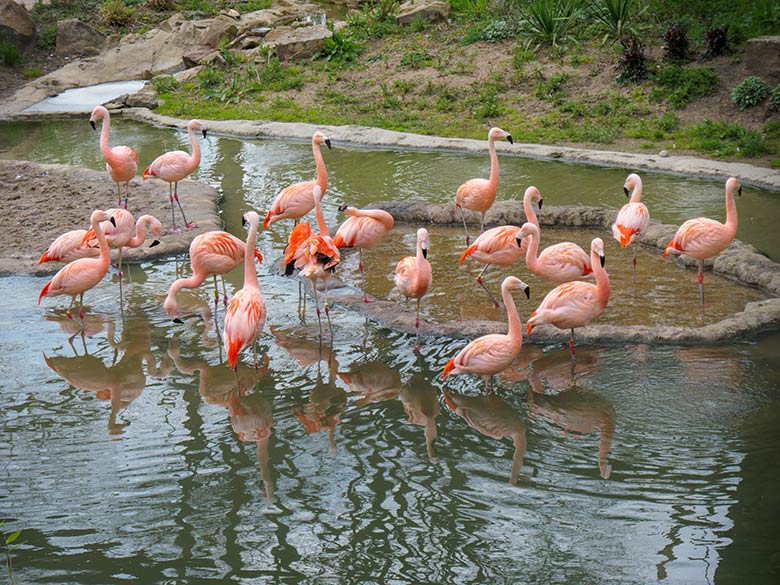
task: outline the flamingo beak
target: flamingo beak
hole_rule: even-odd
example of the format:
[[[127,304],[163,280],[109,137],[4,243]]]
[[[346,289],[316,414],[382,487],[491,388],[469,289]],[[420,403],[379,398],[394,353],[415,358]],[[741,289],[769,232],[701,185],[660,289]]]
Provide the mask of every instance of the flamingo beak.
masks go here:
[[[183,324],[185,322],[179,318],[177,317],[172,319],[172,322],[179,324]]]
[[[109,219],[111,223],[114,227],[116,227],[116,223],[114,218],[112,215]]]
[[[741,184],[738,188],[737,192],[740,197],[742,196],[742,188]]]
[[[339,205],[338,210],[341,212],[347,211],[346,210],[348,206],[347,204],[344,204],[340,206]]]
[[[149,248],[154,247],[160,244],[160,241],[155,239],[150,245]]]
[[[603,255],[600,255],[600,259],[601,267],[604,268],[605,266],[605,255],[601,254]]]
[[[623,188],[624,193],[626,197],[629,197],[630,193],[629,194],[629,190],[625,185]]]
[[[423,256],[426,260],[428,256],[428,252],[427,248],[423,248],[422,250]]]
[[[541,211],[543,204],[543,199],[544,198],[540,197],[538,203],[538,207]]]
[[[325,139],[325,143],[329,150],[332,149],[331,143],[330,139]]]
[[[202,130],[202,134],[203,138],[206,138],[207,136],[207,131],[205,128]]]
[[[245,227],[247,224],[246,218],[243,215],[242,217],[242,227]]]
[[[511,135],[512,134],[508,135],[507,134],[506,140],[511,144],[513,144],[513,139]]]
[[[516,238],[516,242],[519,248],[522,248],[522,241],[523,237],[521,236]]]
[[[95,120],[90,119],[89,122],[93,130],[96,130],[96,125],[94,121]]]
[[[530,287],[528,286],[526,286],[524,290],[524,292],[528,300],[529,299],[530,301]]]

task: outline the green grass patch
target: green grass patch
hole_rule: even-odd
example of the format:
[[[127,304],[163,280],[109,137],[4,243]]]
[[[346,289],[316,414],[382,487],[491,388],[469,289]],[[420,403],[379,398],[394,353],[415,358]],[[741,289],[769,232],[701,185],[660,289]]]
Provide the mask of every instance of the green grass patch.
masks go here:
[[[659,69],[653,76],[653,80],[657,87],[651,89],[651,99],[658,101],[666,100],[675,107],[679,109],[699,98],[716,93],[718,85],[718,77],[714,69],[707,67],[687,67],[676,65],[666,65]]]

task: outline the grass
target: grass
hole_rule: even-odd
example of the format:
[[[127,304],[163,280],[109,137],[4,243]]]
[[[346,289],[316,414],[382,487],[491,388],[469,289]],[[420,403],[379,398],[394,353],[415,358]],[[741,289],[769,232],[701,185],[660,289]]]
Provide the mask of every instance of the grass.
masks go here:
[[[710,67],[685,67],[677,65],[668,65],[659,69],[653,76],[653,80],[657,86],[651,92],[651,98],[659,101],[665,100],[678,109],[684,108],[687,104],[701,97],[713,94],[717,91],[719,81],[716,72]]]

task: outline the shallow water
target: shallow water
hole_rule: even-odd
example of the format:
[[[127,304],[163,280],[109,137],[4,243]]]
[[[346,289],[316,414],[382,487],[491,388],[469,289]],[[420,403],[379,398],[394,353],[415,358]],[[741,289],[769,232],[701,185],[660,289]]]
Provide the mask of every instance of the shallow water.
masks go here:
[[[105,103],[125,94],[133,94],[140,90],[146,82],[141,80],[109,82],[88,87],[69,89],[57,95],[43,100],[25,109],[28,112],[91,112],[96,104]]]
[[[18,583],[204,582],[447,583],[529,582],[650,583],[778,582],[778,458],[780,402],[780,333],[712,347],[580,346],[574,372],[565,347],[526,345],[516,366],[498,380],[494,397],[485,397],[481,380],[466,376],[440,381],[441,368],[466,341],[427,338],[418,358],[412,337],[391,332],[338,305],[332,308],[333,339],[320,346],[310,300],[305,324],[296,313],[297,282],[259,271],[269,314],[256,371],[247,351],[239,375],[241,394],[214,332],[210,285],[180,298],[191,314],[182,325],[172,323],[160,309],[163,294],[185,258],[130,267],[120,306],[115,274],[87,294],[86,335],[65,316],[62,298],[34,304],[45,277],[1,277],[0,428],[0,515],[5,533],[22,529],[12,568]],[[309,144],[210,139],[200,177],[222,188],[227,227],[236,234],[241,210],[267,207],[280,184],[311,175]],[[358,205],[398,193],[419,199],[423,182],[430,200],[448,200],[426,178],[434,167],[449,180],[461,155],[336,149],[325,154],[334,187],[326,198],[326,215],[335,223],[337,205],[348,199]],[[2,126],[2,156],[103,167],[95,153],[66,145],[97,138],[84,122]],[[184,142],[182,134],[118,121],[125,142],[138,145],[142,161]],[[617,207],[625,171],[547,163],[555,182],[570,169],[604,174]],[[463,267],[454,288],[471,303],[452,307],[469,316],[485,301]],[[671,293],[679,304],[696,300],[695,272],[681,270]],[[458,230],[435,229],[431,253],[457,254]],[[262,237],[258,246],[271,263],[283,246],[282,228]],[[630,275],[630,252],[607,249],[611,274]],[[363,259],[373,274],[387,274],[392,265],[378,249]],[[653,283],[657,258],[640,255],[639,285]],[[388,278],[370,277],[369,291],[392,298]],[[709,313],[720,310],[714,275],[707,273]],[[411,250],[411,226],[391,233],[390,241]],[[720,202],[702,213],[722,211],[722,186],[700,181]],[[747,188],[739,205],[755,203],[773,195]],[[341,277],[357,283],[356,258],[350,257]],[[446,316],[447,303],[434,301],[427,308],[434,317]],[[503,168],[544,163],[502,158]],[[681,180],[649,173],[645,185]],[[551,201],[545,203],[603,204],[600,199]],[[776,257],[780,252],[770,235],[763,245]],[[239,272],[229,275],[229,290],[241,285]],[[475,156],[473,174],[484,172],[484,161]],[[37,145],[20,146],[32,135]]]

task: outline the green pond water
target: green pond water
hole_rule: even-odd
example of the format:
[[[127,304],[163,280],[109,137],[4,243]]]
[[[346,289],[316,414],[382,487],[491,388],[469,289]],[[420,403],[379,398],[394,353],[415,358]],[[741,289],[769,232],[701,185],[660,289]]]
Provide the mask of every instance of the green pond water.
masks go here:
[[[187,256],[129,267],[121,307],[115,273],[88,294],[84,335],[64,314],[67,299],[36,300],[46,277],[0,276],[0,376],[0,518],[4,535],[23,530],[11,552],[17,583],[649,583],[776,583],[780,577],[780,465],[775,451],[780,439],[780,333],[708,347],[581,345],[574,369],[565,347],[526,345],[516,366],[497,380],[495,396],[484,396],[482,381],[465,375],[441,382],[441,368],[466,341],[429,337],[415,354],[413,337],[388,330],[337,304],[332,307],[333,337],[320,345],[312,305],[303,324],[297,314],[298,282],[272,274],[268,267],[281,253],[289,225],[261,234],[258,245],[267,260],[259,274],[269,312],[257,370],[245,354],[237,385],[215,331],[210,287],[180,294],[186,324],[173,324],[160,307],[177,270],[189,271]],[[707,305],[699,309],[695,273],[659,260],[656,251],[640,249],[638,285],[630,281],[630,256],[603,233],[544,230],[543,246],[565,237],[584,245],[596,234],[604,237],[614,297],[600,322],[706,323],[765,295],[706,273]],[[323,210],[331,226],[340,220],[337,206],[395,198],[450,202],[458,183],[488,173],[487,156],[364,149],[336,144],[324,154],[331,179]],[[313,176],[308,142],[246,141],[209,135],[197,178],[219,188],[225,228],[241,237],[240,214],[250,208],[265,212],[281,186]],[[579,204],[620,207],[626,170],[502,156],[500,198],[520,199],[527,184],[538,185],[548,205]],[[94,134],[85,120],[0,123],[0,157],[104,167]],[[463,245],[457,228],[433,228],[430,235],[435,284],[422,309],[430,319],[503,318],[475,285],[476,267],[451,268]],[[652,217],[671,224],[702,215],[724,219],[723,183],[642,172]],[[775,259],[780,258],[778,194],[747,187],[739,201],[740,237]],[[379,248],[364,256],[371,294],[401,301],[390,285],[393,264],[413,249],[413,226],[399,225]],[[119,119],[112,140],[135,146],[144,165],[164,150],[186,146],[186,134]],[[516,299],[524,318],[549,289],[518,266],[516,273],[532,285],[532,300]],[[346,256],[339,277],[357,285],[356,256]],[[239,270],[226,280],[233,291],[242,283]],[[497,292],[500,270],[487,276]]]

